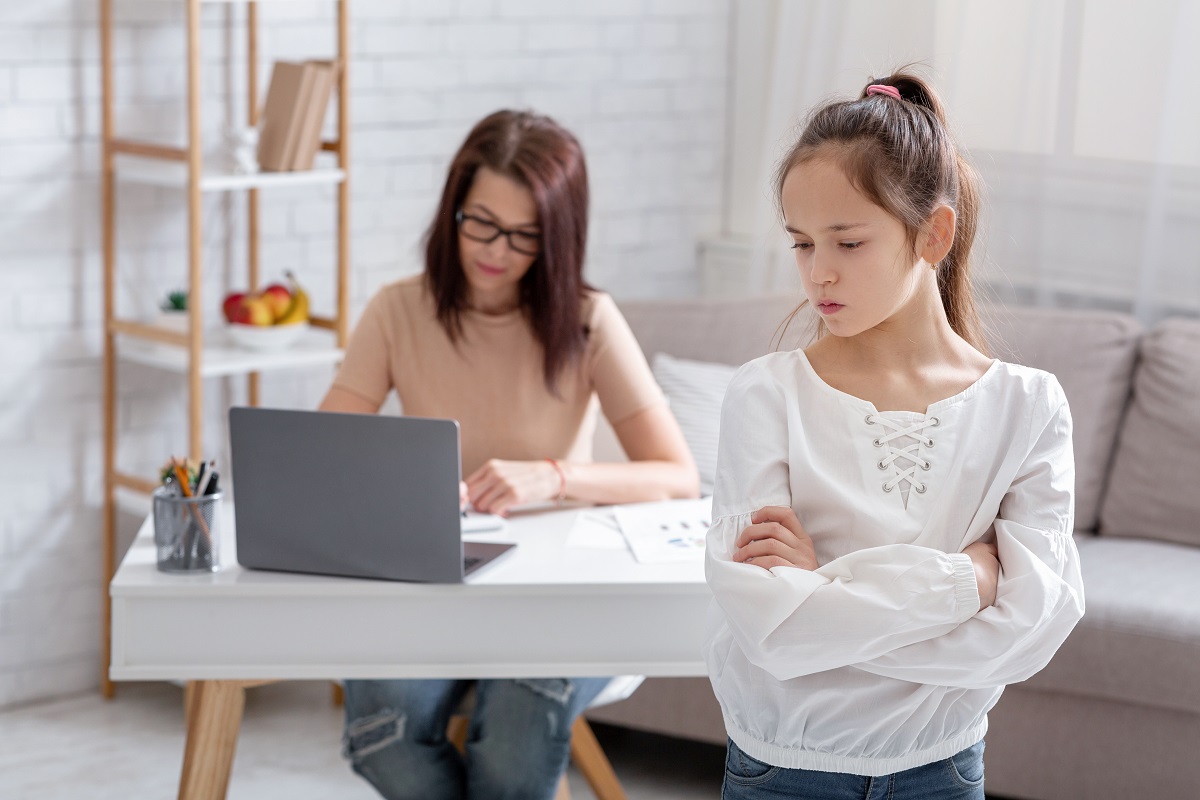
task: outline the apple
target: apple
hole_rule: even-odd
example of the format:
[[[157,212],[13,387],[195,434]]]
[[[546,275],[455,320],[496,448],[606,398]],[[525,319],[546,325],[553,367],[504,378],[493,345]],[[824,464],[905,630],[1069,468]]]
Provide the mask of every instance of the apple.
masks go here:
[[[247,299],[243,301],[243,307],[248,308],[250,324],[261,326],[268,326],[273,324],[275,317],[274,313],[270,305],[262,296]]]
[[[273,321],[282,318],[291,306],[293,298],[289,288],[281,284],[275,283],[266,287],[259,295],[267,304],[271,311]]]
[[[228,322],[233,322],[238,309],[246,295],[245,293],[235,292],[227,295],[224,300],[222,306],[223,314]]]
[[[260,326],[271,326],[274,321],[274,316],[270,307],[264,299],[258,296],[244,297],[235,310],[231,322],[241,324]]]

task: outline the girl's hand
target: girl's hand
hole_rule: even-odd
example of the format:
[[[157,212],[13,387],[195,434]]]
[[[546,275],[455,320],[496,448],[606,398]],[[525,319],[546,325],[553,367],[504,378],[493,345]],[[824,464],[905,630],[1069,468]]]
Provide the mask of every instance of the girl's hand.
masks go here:
[[[460,510],[465,510],[465,509],[469,502],[469,491],[466,482],[460,481],[459,487],[460,489]]]
[[[790,507],[768,506],[753,512],[750,525],[741,532],[735,541],[733,561],[752,564],[767,569],[777,566],[790,566],[813,571],[818,567],[813,542],[801,525],[794,511]]]
[[[998,559],[998,550],[996,544],[977,541],[964,549],[963,553],[970,557],[973,564],[980,597],[980,611],[996,603],[997,588],[1001,564]]]
[[[549,462],[506,461],[494,459],[488,461],[466,480],[468,499],[477,511],[505,516],[511,507],[555,498],[558,493],[560,480],[557,470]]]

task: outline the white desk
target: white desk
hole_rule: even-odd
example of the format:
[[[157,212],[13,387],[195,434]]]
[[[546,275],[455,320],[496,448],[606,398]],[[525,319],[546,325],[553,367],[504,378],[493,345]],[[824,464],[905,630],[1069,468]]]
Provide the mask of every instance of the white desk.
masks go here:
[[[580,509],[513,517],[505,534],[476,535],[474,539],[518,542],[516,551],[465,585],[429,585],[334,578],[246,570],[237,565],[232,506],[226,503],[221,520],[221,572],[186,576],[159,573],[155,566],[152,520],[147,519],[111,582],[112,618],[112,680],[185,680],[189,682],[189,729],[180,788],[180,798],[223,798],[235,747],[245,687],[267,681],[297,679],[433,677],[553,677],[630,674],[704,676],[702,656],[703,622],[710,599],[700,563],[650,565],[637,563],[627,550],[567,548],[567,535]]]

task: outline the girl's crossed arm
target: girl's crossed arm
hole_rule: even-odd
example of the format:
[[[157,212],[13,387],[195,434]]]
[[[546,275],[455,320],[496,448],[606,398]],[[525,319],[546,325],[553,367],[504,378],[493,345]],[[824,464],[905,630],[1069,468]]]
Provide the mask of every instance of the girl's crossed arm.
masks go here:
[[[1044,668],[1084,613],[1084,593],[1078,552],[1072,538],[1074,470],[1069,408],[1056,381],[1049,381],[1047,402],[1054,410],[1002,503],[994,526],[1002,569],[995,604],[943,636],[899,648],[854,666],[875,674],[915,682],[965,688],[985,688],[1023,681]]]
[[[1005,500],[995,526],[1003,576],[997,585],[996,606],[979,613],[981,603],[971,557],[912,545],[894,545],[858,550],[822,566],[805,562],[805,535],[791,512],[785,437],[764,428],[763,422],[783,415],[778,391],[763,374],[732,384],[722,422],[721,453],[714,512],[725,503],[723,497],[762,499],[761,505],[784,506],[775,512],[735,514],[718,518],[710,532],[706,567],[710,585],[747,657],[780,680],[849,665],[885,676],[918,682],[970,687],[999,685],[1028,677],[1045,664],[1083,613],[1082,585],[1071,530],[1073,490],[1069,410],[1055,381],[1049,405],[1055,409]],[[762,567],[801,566],[768,571],[753,565],[766,558]]]
[[[781,566],[789,566],[810,570],[818,569],[814,544],[791,507],[769,506],[753,512],[750,517],[751,524],[740,532],[734,543],[733,562],[750,563],[765,569]],[[976,541],[962,551],[972,559],[980,601],[980,611],[995,603],[1000,569],[997,546],[992,542]]]
[[[811,570],[776,567],[769,570],[733,560],[739,534],[756,523],[752,513],[766,506],[791,507],[785,403],[780,389],[763,365],[753,362],[742,369],[732,381],[723,408],[714,503],[714,522],[708,535],[706,577],[740,647],[751,661],[781,680],[875,659],[896,649],[946,634],[979,611],[980,601],[972,559],[963,553],[948,554],[932,548],[903,544],[863,549]]]

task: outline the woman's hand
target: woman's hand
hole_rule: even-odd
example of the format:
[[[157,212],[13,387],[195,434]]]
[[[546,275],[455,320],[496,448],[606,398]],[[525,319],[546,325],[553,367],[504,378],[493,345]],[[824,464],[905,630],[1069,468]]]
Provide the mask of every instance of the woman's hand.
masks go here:
[[[551,463],[544,461],[508,461],[493,459],[488,461],[466,480],[468,498],[476,511],[506,516],[509,509],[514,506],[549,500],[557,497],[560,485],[559,473]]]
[[[980,599],[980,611],[996,603],[997,590],[1000,568],[997,545],[978,541],[964,549],[963,553],[970,557],[974,568]]]
[[[804,530],[795,513],[790,507],[768,506],[753,512],[751,516],[751,524],[740,533],[735,541],[733,561],[752,564],[767,569],[777,566],[789,566],[814,571],[818,566],[812,540]]]

